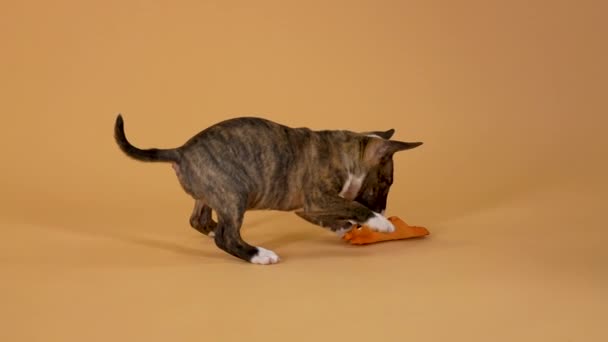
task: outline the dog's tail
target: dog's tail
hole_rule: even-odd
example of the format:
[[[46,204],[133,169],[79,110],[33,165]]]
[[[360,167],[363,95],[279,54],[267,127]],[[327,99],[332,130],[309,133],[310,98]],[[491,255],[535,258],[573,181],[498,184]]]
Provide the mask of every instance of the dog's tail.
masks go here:
[[[124,132],[124,124],[122,116],[119,114],[116,119],[114,130],[114,136],[117,143],[120,148],[125,154],[134,159],[147,162],[179,162],[181,158],[179,152],[175,149],[158,149],[154,148],[150,149],[140,149],[134,146],[128,141]]]

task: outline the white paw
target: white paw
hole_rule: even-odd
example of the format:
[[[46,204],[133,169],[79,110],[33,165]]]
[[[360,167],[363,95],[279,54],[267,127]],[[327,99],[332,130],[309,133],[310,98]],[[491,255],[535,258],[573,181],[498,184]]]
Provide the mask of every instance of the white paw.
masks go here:
[[[395,229],[393,224],[386,218],[378,213],[374,213],[374,216],[367,220],[364,225],[375,231],[386,233],[392,233]]]
[[[272,251],[266,249],[261,247],[257,247],[258,251],[256,255],[251,258],[250,262],[256,264],[261,264],[265,265],[270,264],[274,264],[280,261],[280,260],[279,256]]]
[[[353,228],[349,228],[347,229],[339,229],[335,231],[335,234],[340,238],[341,238],[348,232]]]

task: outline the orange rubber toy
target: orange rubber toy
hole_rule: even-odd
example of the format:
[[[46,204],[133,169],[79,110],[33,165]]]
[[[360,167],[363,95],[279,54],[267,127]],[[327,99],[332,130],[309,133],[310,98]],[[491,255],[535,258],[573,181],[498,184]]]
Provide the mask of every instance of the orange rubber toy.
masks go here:
[[[425,236],[431,234],[425,227],[411,226],[396,216],[388,217],[395,227],[395,231],[391,233],[385,233],[373,231],[369,228],[365,226],[356,226],[344,235],[343,239],[348,242],[355,245],[363,245],[386,241],[398,240]]]

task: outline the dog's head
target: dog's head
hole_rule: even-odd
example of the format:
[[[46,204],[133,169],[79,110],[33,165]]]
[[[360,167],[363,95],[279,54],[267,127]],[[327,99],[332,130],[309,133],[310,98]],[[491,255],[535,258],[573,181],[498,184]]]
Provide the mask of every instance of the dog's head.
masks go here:
[[[368,172],[356,197],[355,201],[360,203],[375,212],[384,213],[387,206],[387,200],[390,189],[393,183],[393,157],[396,152],[407,150],[420,146],[423,142],[405,142],[390,140],[395,131],[392,129],[384,132],[368,132],[364,133],[365,137],[363,141],[365,145],[363,156],[363,162],[369,167]]]

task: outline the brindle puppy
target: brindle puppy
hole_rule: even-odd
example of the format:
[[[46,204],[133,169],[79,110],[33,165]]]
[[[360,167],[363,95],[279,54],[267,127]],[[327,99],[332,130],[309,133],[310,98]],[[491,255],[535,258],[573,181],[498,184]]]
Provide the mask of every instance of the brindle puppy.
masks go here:
[[[196,200],[190,220],[191,226],[206,235],[213,237],[217,246],[232,255],[254,264],[275,264],[280,259],[273,251],[250,245],[241,238],[240,231],[245,211],[259,209],[287,211],[296,210],[296,214],[312,223],[342,234],[351,228],[354,223],[364,224],[377,231],[392,232],[395,227],[383,216],[389,190],[393,181],[393,153],[419,146],[421,142],[409,143],[389,140],[395,131],[357,133],[344,130],[328,130],[316,131],[306,128],[292,128],[260,118],[246,117],[231,119],[210,126],[193,137],[180,147],[173,149],[140,149],[130,144],[125,135],[122,116],[118,115],[115,125],[115,138],[122,151],[132,158],[142,161],[171,163],[184,190]],[[211,218],[212,210],[217,211],[218,223]]]

